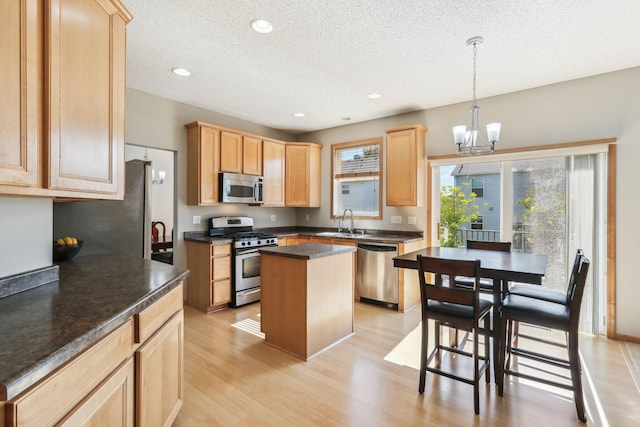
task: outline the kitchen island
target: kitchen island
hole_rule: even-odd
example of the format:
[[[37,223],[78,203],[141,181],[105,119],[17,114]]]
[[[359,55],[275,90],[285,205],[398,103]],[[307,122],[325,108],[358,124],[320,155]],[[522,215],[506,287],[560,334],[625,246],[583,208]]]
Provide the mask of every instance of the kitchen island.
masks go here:
[[[353,334],[353,264],[355,248],[351,246],[306,243],[290,246],[261,248],[261,328],[265,335],[266,343],[305,360],[309,359]]]

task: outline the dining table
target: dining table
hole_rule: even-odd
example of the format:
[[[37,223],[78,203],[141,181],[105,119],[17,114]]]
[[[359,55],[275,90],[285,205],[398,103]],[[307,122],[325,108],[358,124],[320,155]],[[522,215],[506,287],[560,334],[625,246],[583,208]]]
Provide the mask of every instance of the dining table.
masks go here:
[[[449,247],[437,247],[433,246],[406,253],[393,258],[393,267],[418,270],[417,255],[448,260],[480,260],[480,277],[493,279],[493,325],[498,325],[499,307],[508,289],[509,282],[515,282],[540,285],[545,274],[547,259],[547,255],[518,252],[509,252]],[[504,334],[499,334],[492,330],[493,341],[492,346],[494,373],[497,381],[500,340]]]

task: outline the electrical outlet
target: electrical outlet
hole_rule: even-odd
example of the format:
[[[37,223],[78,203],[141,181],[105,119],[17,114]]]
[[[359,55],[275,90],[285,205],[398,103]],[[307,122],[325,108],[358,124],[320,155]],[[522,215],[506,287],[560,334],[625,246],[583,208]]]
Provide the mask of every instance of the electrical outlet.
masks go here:
[[[277,215],[273,214],[270,217],[271,221],[274,222],[276,221],[277,217]]]
[[[305,221],[309,221],[310,219],[310,218],[309,214],[306,214],[305,217]]]
[[[400,216],[391,216],[391,223],[394,224],[401,224],[402,222],[402,217]]]
[[[200,224],[201,220],[201,217],[199,216],[193,216],[192,219],[192,221],[194,225],[196,224]]]
[[[414,216],[408,216],[407,222],[411,225],[415,225],[416,223],[416,217]]]

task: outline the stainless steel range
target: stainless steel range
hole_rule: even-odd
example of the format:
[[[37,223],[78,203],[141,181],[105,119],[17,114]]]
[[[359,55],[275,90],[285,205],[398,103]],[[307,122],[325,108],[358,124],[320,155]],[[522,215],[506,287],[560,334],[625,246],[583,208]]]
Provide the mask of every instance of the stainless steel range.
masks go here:
[[[231,307],[237,307],[260,300],[260,260],[259,247],[278,246],[278,237],[272,234],[253,231],[254,219],[244,216],[226,216],[224,217],[213,217],[209,219],[209,235],[229,238],[233,240],[232,267],[232,296]]]

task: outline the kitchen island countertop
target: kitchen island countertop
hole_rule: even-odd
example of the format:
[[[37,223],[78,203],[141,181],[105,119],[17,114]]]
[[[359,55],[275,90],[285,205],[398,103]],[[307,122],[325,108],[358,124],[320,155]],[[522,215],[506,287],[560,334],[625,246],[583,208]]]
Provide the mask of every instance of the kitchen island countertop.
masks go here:
[[[60,263],[58,280],[24,291],[0,299],[0,400],[9,400],[46,376],[126,322],[131,316],[141,311],[176,287],[189,274],[188,270],[179,269],[167,264],[123,255],[79,256],[70,261]]]
[[[263,247],[259,249],[261,254],[265,254],[302,259],[315,259],[350,252],[355,252],[356,248],[352,246],[337,245],[317,243],[305,243],[303,244],[285,246]]]

